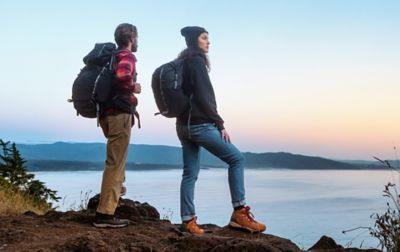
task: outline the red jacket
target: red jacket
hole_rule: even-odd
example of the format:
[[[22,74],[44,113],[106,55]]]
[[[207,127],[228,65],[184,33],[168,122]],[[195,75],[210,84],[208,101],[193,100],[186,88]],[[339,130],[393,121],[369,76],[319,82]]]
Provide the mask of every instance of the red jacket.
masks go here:
[[[118,95],[122,96],[132,105],[137,106],[137,99],[133,93],[136,80],[136,69],[135,65],[137,61],[133,53],[129,52],[122,52],[116,55],[115,73],[114,85],[112,91],[112,95]]]
[[[107,115],[121,113],[128,113],[133,114],[138,103],[136,96],[133,93],[136,81],[136,58],[132,52],[123,51],[116,55],[116,60],[114,64],[115,74],[115,78],[113,82],[113,86],[110,95],[111,99],[105,106],[105,114]]]

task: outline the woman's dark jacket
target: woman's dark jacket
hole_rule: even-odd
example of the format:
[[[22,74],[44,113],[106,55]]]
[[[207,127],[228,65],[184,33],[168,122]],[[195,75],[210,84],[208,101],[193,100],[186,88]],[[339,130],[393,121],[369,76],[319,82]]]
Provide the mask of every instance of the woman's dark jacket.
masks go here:
[[[189,108],[177,118],[177,125],[188,125],[189,113],[191,114],[190,119],[190,125],[193,125],[207,123],[214,123],[217,127],[220,130],[224,129],[224,122],[220,115],[218,114],[217,109],[215,94],[209,77],[204,56],[199,53],[185,59],[183,67],[183,89],[188,95],[193,94],[191,102],[191,109]]]

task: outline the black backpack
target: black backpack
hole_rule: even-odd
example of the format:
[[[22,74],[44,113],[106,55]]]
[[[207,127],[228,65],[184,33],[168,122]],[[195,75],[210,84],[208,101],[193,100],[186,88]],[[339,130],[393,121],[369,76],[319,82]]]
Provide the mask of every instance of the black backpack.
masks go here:
[[[115,55],[121,51],[116,51],[116,45],[113,43],[97,43],[94,48],[83,59],[85,66],[78,75],[73,84],[72,91],[72,99],[67,100],[73,103],[78,115],[89,118],[94,118],[99,117],[100,106],[108,100],[111,89],[114,76],[113,62],[115,61]]]
[[[190,97],[184,92],[182,88],[183,82],[183,67],[184,59],[178,59],[171,62],[162,65],[155,70],[152,76],[152,88],[156,104],[159,110],[160,111],[154,115],[160,114],[166,117],[170,118],[177,117],[183,113],[187,109],[189,105]]]

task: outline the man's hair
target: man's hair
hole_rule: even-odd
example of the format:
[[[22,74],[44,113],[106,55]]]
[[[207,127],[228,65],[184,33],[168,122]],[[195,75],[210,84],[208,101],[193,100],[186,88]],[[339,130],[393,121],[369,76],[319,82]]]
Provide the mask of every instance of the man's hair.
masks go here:
[[[115,31],[114,36],[116,42],[119,48],[120,47],[124,47],[128,46],[129,42],[132,38],[137,36],[137,31],[136,26],[127,23],[123,23],[119,25],[118,25]]]

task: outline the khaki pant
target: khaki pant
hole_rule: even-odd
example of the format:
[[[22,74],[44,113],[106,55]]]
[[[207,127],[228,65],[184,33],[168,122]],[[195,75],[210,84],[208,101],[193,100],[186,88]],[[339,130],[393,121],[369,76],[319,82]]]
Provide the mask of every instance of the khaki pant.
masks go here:
[[[100,201],[97,210],[97,212],[105,214],[113,215],[117,206],[120,197],[121,187],[125,177],[125,164],[127,156],[131,133],[131,129],[132,115],[124,113],[120,114],[107,116],[99,121],[104,134],[107,139],[107,155],[105,167],[103,174],[100,197]]]

